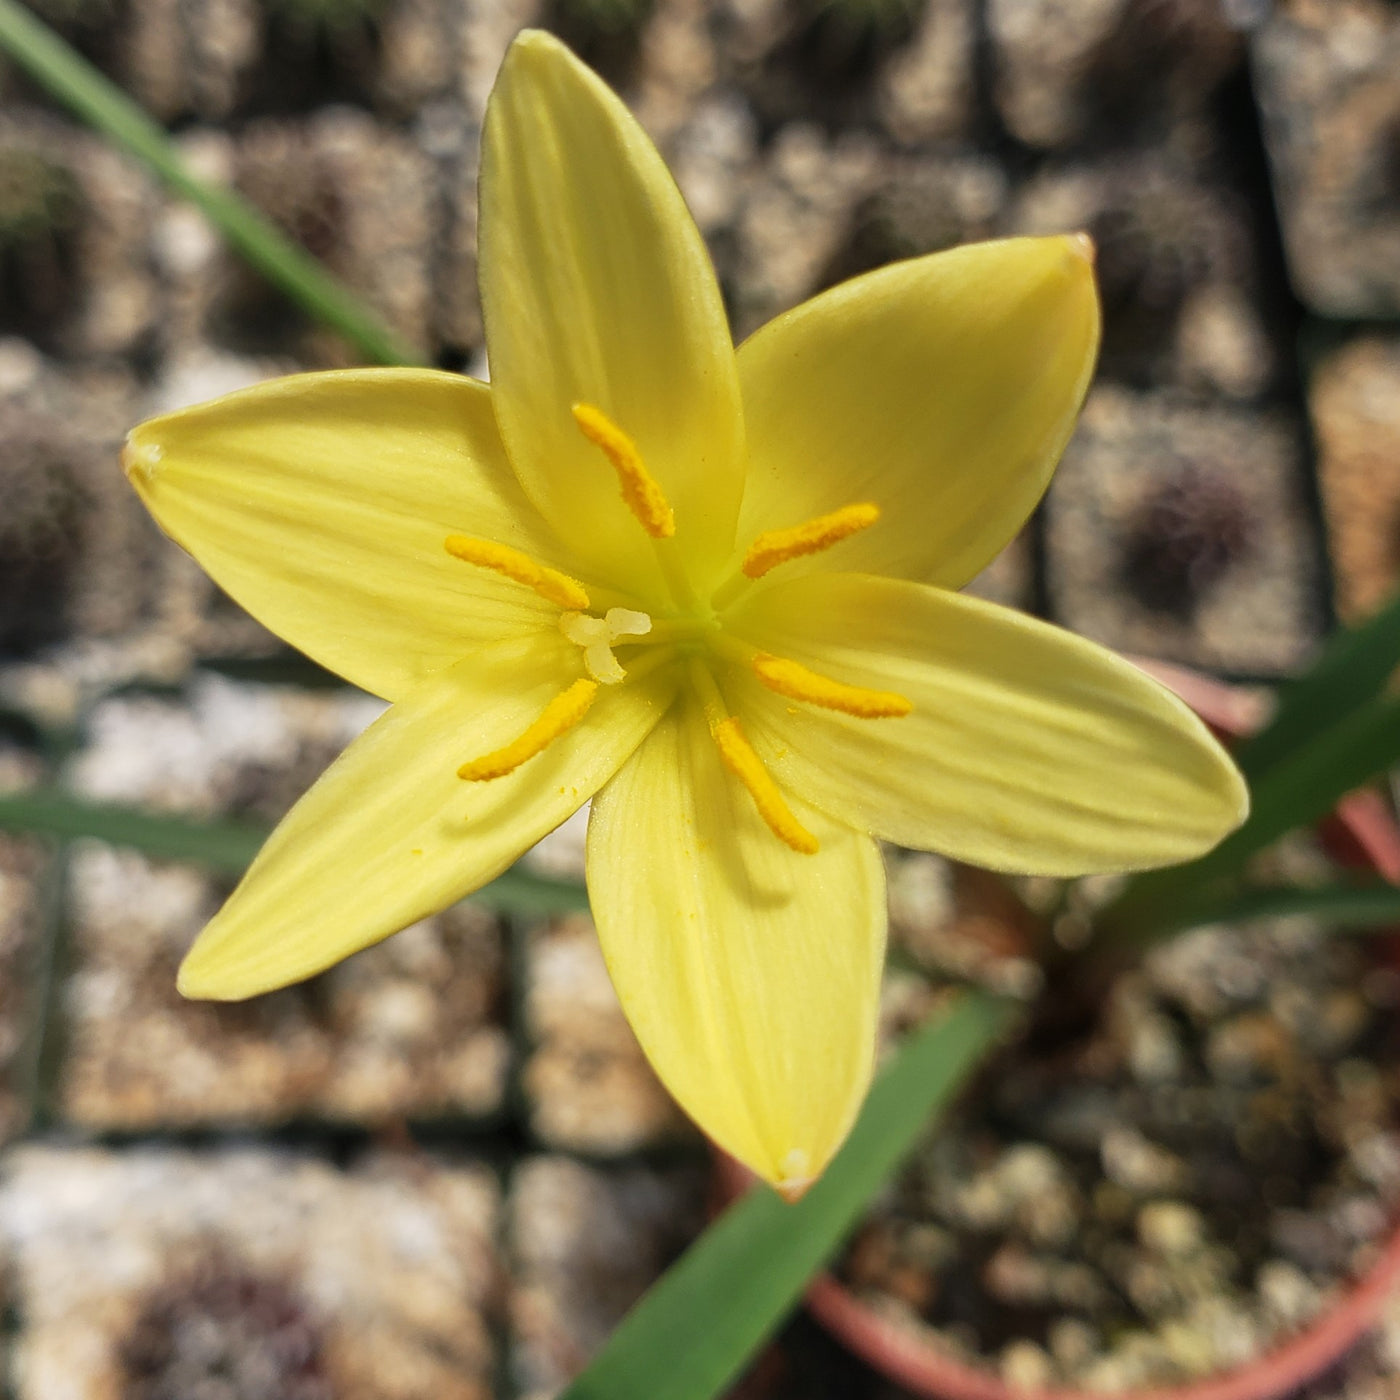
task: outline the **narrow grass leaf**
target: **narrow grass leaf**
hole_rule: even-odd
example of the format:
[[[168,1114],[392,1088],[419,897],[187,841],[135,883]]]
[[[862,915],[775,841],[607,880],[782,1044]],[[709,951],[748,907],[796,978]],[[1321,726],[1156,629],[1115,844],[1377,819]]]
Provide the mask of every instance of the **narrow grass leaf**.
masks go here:
[[[1380,880],[1366,880],[1308,888],[1285,886],[1249,887],[1217,893],[1181,907],[1172,923],[1155,927],[1155,931],[1163,935],[1206,924],[1301,916],[1315,919],[1337,929],[1363,933],[1391,931],[1400,924],[1400,887]]]
[[[1238,873],[1246,860],[1290,830],[1313,823],[1326,814],[1340,798],[1400,761],[1400,699],[1382,695],[1353,707],[1345,717],[1270,766],[1253,786],[1251,813],[1246,823],[1215,849],[1193,863],[1136,877],[1099,920],[1100,929],[1113,940],[1134,940],[1167,927],[1176,927],[1191,903],[1214,884]]]
[[[1296,750],[1319,736],[1327,727],[1337,724],[1367,702],[1376,698],[1400,665],[1400,592],[1384,608],[1362,623],[1334,635],[1308,671],[1280,689],[1277,708],[1270,722],[1237,750],[1236,758],[1247,778],[1258,779]]]
[[[154,858],[191,861],[221,873],[238,874],[249,864],[268,834],[268,829],[249,823],[227,821],[209,822],[154,814],[119,806],[85,802],[52,789],[0,797],[0,829],[37,833],[64,839],[88,837],[135,849]]]
[[[853,1226],[861,1210],[972,1071],[1011,1026],[1017,1006],[976,991],[960,995],[946,1012],[912,1035],[878,1076],[850,1139],[815,1186],[797,1205],[786,1205],[766,1187],[754,1189],[713,1224],[633,1309],[583,1374],[566,1391],[560,1400],[707,1400],[726,1387],[797,1302],[813,1273],[829,1258]]]
[[[1351,709],[1343,719],[1271,766],[1253,786],[1251,815],[1243,826],[1198,864],[1218,873],[1237,868],[1241,862],[1291,829],[1316,821],[1326,814],[1342,796],[1384,772],[1400,759],[1400,698],[1372,698]]]
[[[164,130],[142,109],[17,0],[0,0],[0,48],[51,94],[100,131],[143,161],[174,190],[197,207],[250,264],[309,313],[344,336],[372,361],[389,365],[422,363],[421,358],[403,344],[364,303],[259,212],[234,192],[204,183],[190,172]]]
[[[228,820],[211,822],[154,814],[125,807],[87,802],[53,789],[0,796],[0,830],[41,834],[60,839],[93,838],[138,850],[152,858],[193,862],[223,874],[240,875],[269,835],[270,827]],[[588,910],[587,892],[581,883],[547,877],[518,866],[507,871],[470,897],[473,902],[503,913],[531,917]]]

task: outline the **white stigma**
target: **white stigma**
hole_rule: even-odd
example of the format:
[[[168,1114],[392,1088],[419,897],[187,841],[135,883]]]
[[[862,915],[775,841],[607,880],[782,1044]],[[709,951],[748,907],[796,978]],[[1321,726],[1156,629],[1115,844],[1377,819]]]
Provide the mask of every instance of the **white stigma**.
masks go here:
[[[611,650],[612,644],[624,637],[637,637],[647,635],[652,630],[652,620],[645,612],[616,607],[608,610],[602,618],[576,611],[566,611],[559,618],[560,630],[566,639],[583,648],[585,668],[593,679],[604,684],[617,684],[625,679],[626,674]]]

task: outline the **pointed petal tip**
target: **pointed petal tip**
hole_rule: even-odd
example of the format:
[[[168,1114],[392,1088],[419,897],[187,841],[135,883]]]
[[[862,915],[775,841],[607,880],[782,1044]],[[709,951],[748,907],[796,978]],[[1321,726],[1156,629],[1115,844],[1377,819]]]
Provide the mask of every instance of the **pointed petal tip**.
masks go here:
[[[816,1178],[812,1177],[798,1177],[785,1179],[774,1183],[774,1188],[777,1193],[787,1204],[792,1205],[800,1201],[815,1182]]]
[[[770,1178],[775,1190],[787,1204],[796,1204],[818,1179],[819,1171],[813,1171],[810,1153],[795,1147],[783,1156],[778,1174]]]
[[[196,967],[192,967],[192,956],[187,956],[178,969],[176,981],[177,994],[188,1000],[206,1000],[219,999],[209,979],[201,975],[200,970]]]
[[[257,983],[244,976],[230,976],[226,968],[219,967],[219,958],[216,950],[206,950],[202,936],[196,940],[177,970],[176,988],[179,995],[188,1000],[229,1002],[246,1000],[286,983]]]
[[[571,59],[575,58],[569,47],[549,31],[538,28],[524,28],[518,32],[511,43],[502,66],[510,62],[513,57],[529,55],[544,59],[556,58],[562,56]]]
[[[1252,799],[1248,784],[1242,773],[1232,760],[1227,757],[1230,770],[1230,785],[1231,819],[1226,835],[1244,824],[1250,815],[1252,807]]]
[[[149,485],[153,480],[161,460],[163,449],[156,443],[138,441],[134,430],[127,437],[120,454],[122,469],[133,486],[139,490],[144,485]]]
[[[1065,236],[1065,242],[1068,249],[1092,267],[1096,260],[1096,245],[1092,237],[1087,232],[1079,232]]]

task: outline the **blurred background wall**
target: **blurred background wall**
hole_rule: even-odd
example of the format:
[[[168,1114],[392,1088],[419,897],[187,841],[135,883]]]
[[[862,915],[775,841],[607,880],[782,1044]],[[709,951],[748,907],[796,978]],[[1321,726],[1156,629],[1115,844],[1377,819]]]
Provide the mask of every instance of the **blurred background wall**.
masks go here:
[[[984,237],[1085,229],[1096,238],[1106,323],[1101,373],[1048,502],[975,588],[1128,651],[1255,682],[1296,668],[1334,619],[1360,617],[1396,585],[1400,545],[1400,5],[1383,0],[261,0],[40,0],[33,8],[168,126],[199,173],[240,190],[369,300],[407,341],[442,368],[482,369],[473,190],[482,109],[505,45],[527,23],[553,28],[625,94],[670,161],[713,254],[738,338],[820,288],[889,261]],[[185,1004],[174,995],[173,968],[230,877],[88,841],[60,846],[0,835],[0,1272],[6,1292],[7,1393],[19,1400],[543,1396],[574,1370],[704,1217],[704,1156],[641,1060],[617,1011],[586,918],[513,922],[467,906],[417,927],[310,984],[240,1008]],[[154,530],[115,465],[122,434],[139,418],[296,368],[352,364],[352,354],[239,264],[195,212],[0,64],[0,787],[13,792],[58,782],[87,797],[186,816],[272,822],[378,709],[284,651]],[[891,1395],[800,1324],[762,1394]],[[900,947],[927,954],[952,909],[948,870],[891,854]],[[938,979],[929,970],[891,990],[891,1017],[917,1015]],[[551,871],[578,870],[576,823],[535,857]],[[1372,1371],[1392,1387],[1400,1361],[1376,1354]]]

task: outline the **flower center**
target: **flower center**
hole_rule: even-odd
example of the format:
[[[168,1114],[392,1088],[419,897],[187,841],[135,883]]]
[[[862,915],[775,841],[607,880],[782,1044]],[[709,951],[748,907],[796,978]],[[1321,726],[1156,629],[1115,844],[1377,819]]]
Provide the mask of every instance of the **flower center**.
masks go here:
[[[634,441],[597,407],[579,402],[571,408],[577,426],[613,466],[625,505],[655,545],[659,565],[681,616],[653,619],[647,612],[612,606],[601,617],[592,613],[589,593],[581,583],[511,547],[464,535],[448,535],[444,547],[455,557],[520,583],[562,610],[557,623],[564,638],[579,647],[588,679],[579,679],[555,696],[521,735],[503,748],[463,764],[457,772],[466,781],[488,781],[510,774],[583,719],[603,686],[623,684],[630,676],[613,650],[623,645],[649,648],[655,660],[645,670],[672,659],[684,661],[687,678],[702,704],[709,730],[725,768],[744,786],[771,832],[796,852],[815,854],[819,842],[794,815],[779,787],[727,705],[711,664],[716,658],[749,669],[766,688],[786,698],[867,720],[905,716],[913,709],[908,699],[896,693],[851,685],[816,672],[795,661],[764,652],[725,632],[717,614],[747,585],[785,562],[828,549],[879,520],[879,508],[869,502],[852,504],[794,526],[760,533],[744,555],[739,572],[716,591],[707,607],[700,602],[671,542],[676,530],[674,512],[659,482],[651,475]]]

